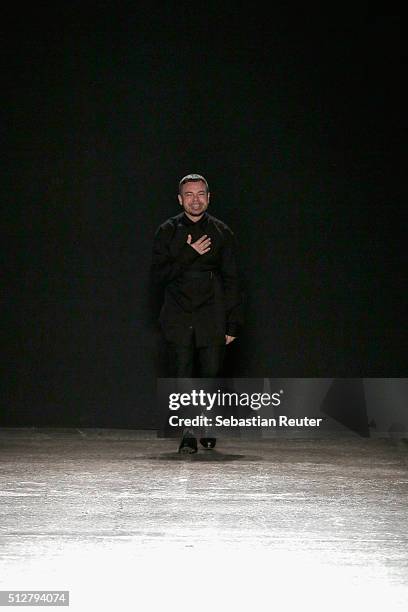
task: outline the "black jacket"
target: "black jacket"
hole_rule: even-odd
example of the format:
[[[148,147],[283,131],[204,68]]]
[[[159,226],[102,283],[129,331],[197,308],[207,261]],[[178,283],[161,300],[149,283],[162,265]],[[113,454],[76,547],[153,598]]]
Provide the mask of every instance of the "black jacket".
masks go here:
[[[225,344],[225,334],[237,336],[243,321],[242,298],[239,283],[233,233],[225,223],[206,213],[199,222],[194,223],[182,213],[165,221],[157,230],[154,241],[152,269],[155,281],[165,286],[164,301],[159,318],[166,340],[178,344],[189,344],[191,336],[191,329],[194,329],[197,346],[205,346]],[[202,256],[186,242],[188,234],[192,234],[192,243],[205,234],[211,238],[211,249]]]

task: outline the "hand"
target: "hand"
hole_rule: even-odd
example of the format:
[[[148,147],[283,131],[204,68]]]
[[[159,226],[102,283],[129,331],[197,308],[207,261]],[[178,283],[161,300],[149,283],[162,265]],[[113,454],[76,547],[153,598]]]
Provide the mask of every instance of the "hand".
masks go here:
[[[226,342],[226,346],[227,345],[232,342],[232,341],[236,339],[236,337],[228,335],[225,335]]]
[[[188,244],[197,251],[201,256],[210,250],[211,242],[211,238],[210,238],[206,235],[204,235],[196,241],[197,242],[192,243],[192,237],[189,233],[187,239],[187,244]]]

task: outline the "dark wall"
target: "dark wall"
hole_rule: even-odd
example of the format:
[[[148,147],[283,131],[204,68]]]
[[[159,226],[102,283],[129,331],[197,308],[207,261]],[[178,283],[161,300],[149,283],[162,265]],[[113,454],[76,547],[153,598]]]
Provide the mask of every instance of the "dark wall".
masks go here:
[[[212,192],[211,213],[227,222],[236,233],[246,296],[247,325],[241,340],[231,347],[227,374],[252,377],[405,377],[406,333],[406,249],[403,242],[403,123],[405,111],[402,92],[404,50],[400,16],[335,15],[331,18],[268,16],[231,5],[199,12],[195,4],[177,9],[157,3],[136,3],[131,11],[105,1],[86,9],[79,5],[13,15],[6,21],[5,107],[7,132],[4,245],[6,249],[4,385],[2,425],[153,426],[156,376],[161,373],[154,304],[148,282],[152,239],[157,225],[179,211],[175,193],[179,178],[190,171],[206,175]]]

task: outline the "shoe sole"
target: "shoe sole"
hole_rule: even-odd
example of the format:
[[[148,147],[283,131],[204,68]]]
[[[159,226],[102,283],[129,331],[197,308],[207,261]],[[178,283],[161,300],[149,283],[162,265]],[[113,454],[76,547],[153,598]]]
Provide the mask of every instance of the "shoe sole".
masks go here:
[[[183,446],[185,447],[180,448],[178,452],[181,454],[193,454],[197,452],[198,451],[194,448],[187,446]]]

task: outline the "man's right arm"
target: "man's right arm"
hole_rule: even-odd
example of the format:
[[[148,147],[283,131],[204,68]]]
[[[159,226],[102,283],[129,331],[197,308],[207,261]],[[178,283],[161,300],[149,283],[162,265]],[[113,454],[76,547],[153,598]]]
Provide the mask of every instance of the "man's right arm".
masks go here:
[[[184,272],[199,255],[195,249],[186,242],[174,258],[170,253],[169,245],[172,235],[172,226],[160,226],[155,235],[153,249],[152,271],[154,280],[158,283],[162,283],[166,284],[176,278]]]

